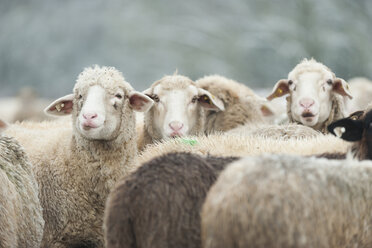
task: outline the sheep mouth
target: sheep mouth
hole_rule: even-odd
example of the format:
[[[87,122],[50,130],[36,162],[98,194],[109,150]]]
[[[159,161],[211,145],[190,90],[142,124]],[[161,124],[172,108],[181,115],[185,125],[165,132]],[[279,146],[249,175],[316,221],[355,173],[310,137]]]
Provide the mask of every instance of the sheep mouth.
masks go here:
[[[82,125],[82,129],[86,131],[90,131],[89,130],[97,128],[98,126],[92,123],[83,123]]]
[[[304,112],[304,114],[303,112],[301,116],[304,118],[311,118],[316,116],[312,113],[310,112]]]
[[[170,137],[175,138],[183,136],[181,133],[177,132],[174,132],[170,134]]]

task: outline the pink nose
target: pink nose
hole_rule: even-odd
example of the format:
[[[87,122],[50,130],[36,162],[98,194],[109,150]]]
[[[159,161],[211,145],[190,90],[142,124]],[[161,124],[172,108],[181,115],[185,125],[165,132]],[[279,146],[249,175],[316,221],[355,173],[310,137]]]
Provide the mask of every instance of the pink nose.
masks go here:
[[[83,114],[84,119],[89,120],[91,120],[97,117],[97,114],[95,113],[87,113]]]
[[[315,101],[313,99],[307,98],[302,98],[304,99],[300,100],[300,106],[304,107],[306,109],[310,108],[313,104],[314,106]]]
[[[169,127],[173,130],[176,131],[180,131],[178,130],[182,129],[183,125],[183,123],[177,121],[173,121],[169,123]]]

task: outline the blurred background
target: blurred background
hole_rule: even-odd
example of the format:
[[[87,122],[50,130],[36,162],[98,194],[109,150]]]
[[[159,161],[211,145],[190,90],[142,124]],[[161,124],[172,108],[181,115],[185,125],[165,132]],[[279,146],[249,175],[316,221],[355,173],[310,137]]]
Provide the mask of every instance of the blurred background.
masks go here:
[[[124,0],[34,0],[30,1],[14,0],[0,0],[0,97],[8,97],[18,94],[24,86],[31,86],[39,96],[46,98],[54,98],[70,93],[78,74],[86,67],[94,64],[114,66],[123,72],[126,79],[136,90],[144,90],[153,82],[166,74],[172,74],[177,68],[179,73],[194,79],[210,74],[220,74],[246,84],[254,89],[271,88],[278,79],[285,78],[290,70],[304,57],[308,58],[312,57],[328,66],[340,77],[347,79],[362,76],[372,79],[372,1],[368,0],[232,0],[191,0],[185,1],[163,0],[134,1]]]

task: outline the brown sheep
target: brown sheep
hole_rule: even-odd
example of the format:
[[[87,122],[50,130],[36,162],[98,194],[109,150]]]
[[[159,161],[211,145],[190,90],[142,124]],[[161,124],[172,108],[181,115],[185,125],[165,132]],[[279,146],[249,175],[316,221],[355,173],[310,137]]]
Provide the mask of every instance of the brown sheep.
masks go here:
[[[135,172],[122,180],[110,194],[106,207],[104,224],[106,248],[112,248],[139,247],[143,248],[158,247],[187,247],[192,248],[200,247],[200,212],[202,204],[209,189],[216,179],[220,171],[229,163],[237,159],[233,157],[203,157],[198,155],[185,153],[172,153],[154,159],[144,164]]]
[[[206,114],[206,119],[205,132],[208,134],[217,131],[227,131],[242,125],[249,123],[262,123],[266,122],[264,115],[265,108],[263,108],[264,104],[263,100],[258,97],[251,89],[243,84],[219,75],[212,75],[210,76],[206,76],[196,81],[197,85],[210,93],[222,101],[225,107],[225,111],[220,111],[208,110]]]

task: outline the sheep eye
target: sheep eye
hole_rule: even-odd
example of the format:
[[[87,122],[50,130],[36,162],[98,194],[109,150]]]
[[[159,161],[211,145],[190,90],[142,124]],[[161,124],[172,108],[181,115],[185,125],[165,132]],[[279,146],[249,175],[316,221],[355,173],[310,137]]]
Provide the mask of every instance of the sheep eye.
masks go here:
[[[122,95],[120,94],[116,94],[115,97],[119,99],[122,99]]]
[[[208,104],[212,104],[210,98],[206,95],[204,95],[200,97],[199,100],[199,101],[204,102]]]
[[[82,95],[80,94],[78,97],[78,99],[82,99]]]
[[[333,82],[332,79],[328,79],[330,80],[327,80],[327,84],[330,85],[332,85]]]
[[[160,101],[159,97],[155,94],[151,95],[147,95],[156,102],[159,102]]]
[[[195,103],[198,99],[198,97],[196,96],[194,96],[191,101],[193,103]]]
[[[292,79],[291,81],[290,79],[288,82],[288,85],[292,85],[293,83]]]

